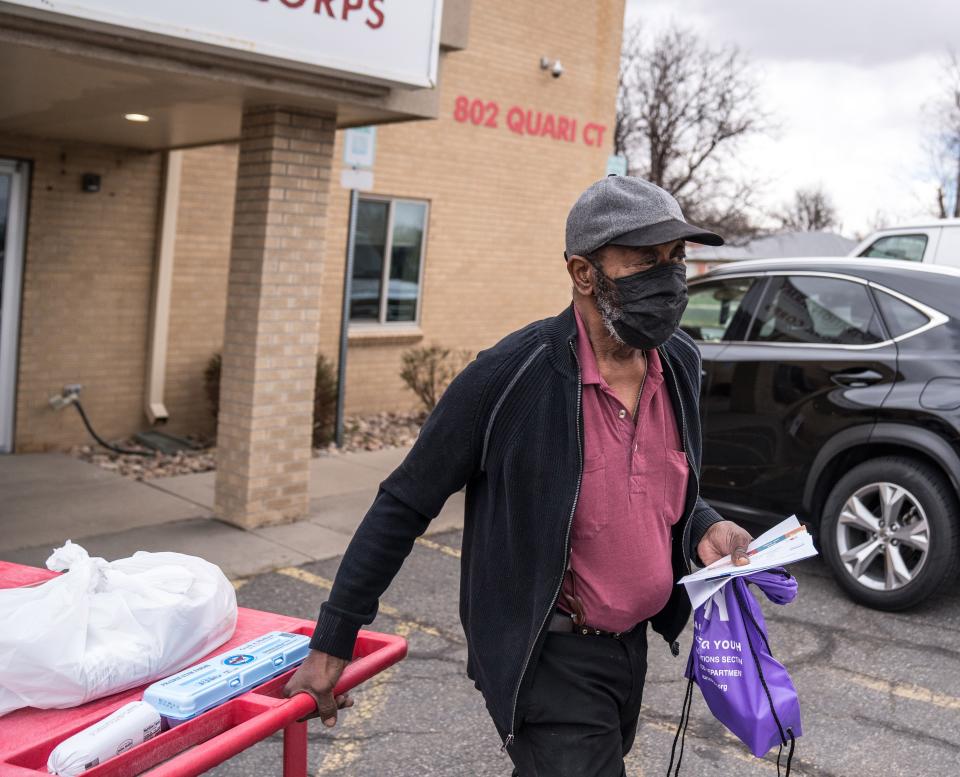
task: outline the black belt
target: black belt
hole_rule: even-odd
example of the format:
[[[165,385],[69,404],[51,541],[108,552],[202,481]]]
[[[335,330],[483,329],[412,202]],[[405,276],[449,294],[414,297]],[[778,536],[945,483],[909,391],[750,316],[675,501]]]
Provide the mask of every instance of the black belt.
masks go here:
[[[620,639],[624,634],[632,632],[636,626],[625,632],[612,632],[593,627],[586,624],[579,626],[574,623],[570,614],[564,612],[556,607],[548,624],[548,631],[568,633],[574,633],[579,635],[598,636],[607,636],[616,639]]]

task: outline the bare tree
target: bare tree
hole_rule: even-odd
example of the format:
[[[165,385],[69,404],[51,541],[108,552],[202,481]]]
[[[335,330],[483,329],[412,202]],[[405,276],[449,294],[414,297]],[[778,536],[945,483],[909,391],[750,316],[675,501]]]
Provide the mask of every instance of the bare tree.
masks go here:
[[[838,228],[839,222],[836,209],[832,199],[821,186],[798,189],[795,193],[792,202],[785,204],[775,216],[779,222],[782,229],[793,231],[812,231]]]
[[[649,40],[637,24],[625,36],[620,65],[617,116],[614,131],[615,151],[627,157],[628,171],[660,185],[676,197],[690,220],[717,229],[732,238],[750,238],[759,232],[750,215],[758,182],[739,178],[734,172],[737,146],[745,137],[768,130],[768,117],[758,108],[757,85],[744,58],[736,47],[713,49],[692,31],[673,27]]]
[[[960,217],[960,60],[955,50],[949,50],[944,63],[944,81],[942,95],[932,106],[932,123],[933,129],[932,146],[934,169],[938,182],[936,194],[936,213],[941,219],[949,216]]]
[[[860,229],[854,231],[849,235],[859,242],[874,232],[885,229],[891,225],[897,223],[900,219],[892,217],[884,210],[879,207]]]

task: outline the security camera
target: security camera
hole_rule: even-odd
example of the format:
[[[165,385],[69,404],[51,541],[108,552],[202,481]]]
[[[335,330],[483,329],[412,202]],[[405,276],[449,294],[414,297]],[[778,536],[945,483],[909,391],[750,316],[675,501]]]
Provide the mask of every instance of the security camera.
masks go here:
[[[558,78],[563,74],[564,69],[560,61],[556,60],[551,63],[550,59],[543,55],[540,60],[540,68],[543,70],[549,70],[553,78]]]

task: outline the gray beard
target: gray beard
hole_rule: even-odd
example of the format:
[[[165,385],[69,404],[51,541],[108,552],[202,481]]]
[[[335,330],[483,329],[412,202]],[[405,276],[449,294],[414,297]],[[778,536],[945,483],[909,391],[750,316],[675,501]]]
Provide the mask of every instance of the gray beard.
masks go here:
[[[622,313],[615,288],[605,274],[599,268],[595,266],[596,287],[595,292],[596,303],[603,323],[611,338],[620,345],[627,345],[617,332],[613,322],[622,318]]]

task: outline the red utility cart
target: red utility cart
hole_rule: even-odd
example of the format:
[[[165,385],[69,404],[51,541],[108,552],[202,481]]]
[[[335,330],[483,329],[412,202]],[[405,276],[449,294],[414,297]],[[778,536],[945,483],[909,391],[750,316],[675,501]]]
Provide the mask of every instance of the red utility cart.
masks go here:
[[[84,777],[130,777],[149,771],[150,777],[186,777],[204,772],[282,729],[284,734],[283,769],[284,777],[307,777],[307,724],[296,720],[316,709],[313,697],[303,693],[286,700],[281,693],[293,669],[258,687],[142,743],[84,773]],[[146,685],[66,710],[21,709],[0,717],[0,774],[4,777],[33,777],[47,773],[46,764],[50,752],[63,740],[100,720],[127,703],[141,699]],[[360,630],[352,661],[346,668],[334,693],[340,694],[356,686],[405,657],[408,648],[404,638]],[[314,625],[311,621],[240,607],[237,628],[231,639],[211,652],[212,656],[273,630],[311,635]],[[0,589],[41,583],[56,574],[47,570],[0,561]]]

